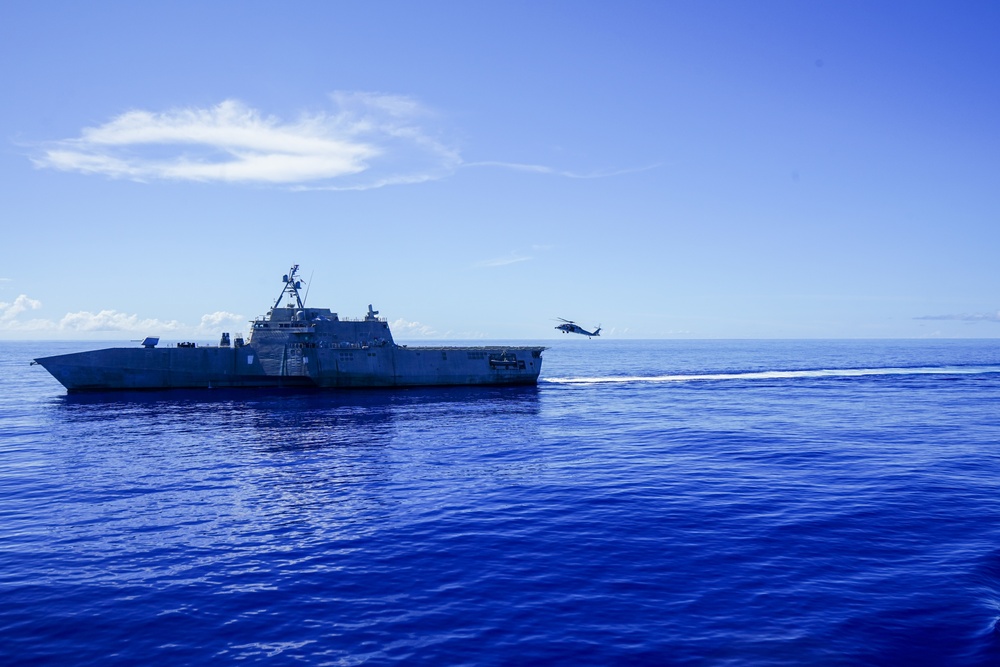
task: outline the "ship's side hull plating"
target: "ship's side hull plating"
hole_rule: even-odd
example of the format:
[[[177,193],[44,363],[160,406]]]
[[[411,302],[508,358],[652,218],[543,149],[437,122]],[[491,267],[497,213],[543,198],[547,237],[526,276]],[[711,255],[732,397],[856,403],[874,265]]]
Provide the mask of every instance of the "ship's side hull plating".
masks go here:
[[[35,359],[71,392],[121,390],[265,387],[399,387],[410,386],[536,384],[540,372],[542,347],[410,347],[395,344],[388,324],[369,303],[367,315],[362,319],[341,318],[328,308],[306,307],[299,293],[298,264],[282,277],[283,290],[266,316],[253,319],[250,337],[246,342],[238,333],[231,347],[229,333],[223,333],[218,347],[198,347],[191,343],[180,343],[176,348],[157,348],[159,337],[147,337],[140,348],[114,348]]]
[[[71,392],[152,389],[306,387],[328,388],[349,387],[395,387],[414,386],[535,384],[541,369],[541,347],[408,347],[389,344],[366,347],[310,347],[299,343],[260,349],[250,345],[240,347],[114,348],[41,358],[36,360]]]

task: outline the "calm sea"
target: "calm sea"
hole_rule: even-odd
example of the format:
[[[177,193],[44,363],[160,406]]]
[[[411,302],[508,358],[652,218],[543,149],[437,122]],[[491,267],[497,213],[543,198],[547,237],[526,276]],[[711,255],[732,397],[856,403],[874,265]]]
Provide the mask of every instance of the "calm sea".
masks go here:
[[[72,397],[30,358],[94,346],[68,343],[0,343],[0,664],[251,664],[602,665],[984,665],[1000,663],[1000,341],[634,341],[558,339],[546,353],[538,388],[381,390],[319,393],[187,392]]]

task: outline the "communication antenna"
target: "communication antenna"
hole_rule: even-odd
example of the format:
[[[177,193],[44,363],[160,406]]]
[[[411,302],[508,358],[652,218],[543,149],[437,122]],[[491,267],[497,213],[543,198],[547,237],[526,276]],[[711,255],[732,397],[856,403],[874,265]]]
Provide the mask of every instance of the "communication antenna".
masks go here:
[[[307,281],[307,286],[304,298],[302,304],[304,308],[307,301],[310,287],[311,287],[312,280],[314,273],[314,269],[310,274],[310,278],[308,282]]]

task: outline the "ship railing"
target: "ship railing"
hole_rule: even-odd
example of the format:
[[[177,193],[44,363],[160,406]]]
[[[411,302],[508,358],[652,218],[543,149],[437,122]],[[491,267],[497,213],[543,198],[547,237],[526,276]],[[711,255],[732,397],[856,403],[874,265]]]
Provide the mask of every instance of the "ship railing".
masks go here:
[[[386,323],[387,319],[382,317],[372,318],[359,318],[343,317],[339,317],[339,321],[344,322],[358,323],[361,322],[373,322]]]
[[[287,321],[275,322],[259,318],[252,321],[253,328],[304,328],[312,326],[318,322],[343,322],[356,323],[371,322],[386,323],[389,321],[385,318],[373,318],[375,319],[363,318],[338,317],[337,319],[322,319],[295,321]]]

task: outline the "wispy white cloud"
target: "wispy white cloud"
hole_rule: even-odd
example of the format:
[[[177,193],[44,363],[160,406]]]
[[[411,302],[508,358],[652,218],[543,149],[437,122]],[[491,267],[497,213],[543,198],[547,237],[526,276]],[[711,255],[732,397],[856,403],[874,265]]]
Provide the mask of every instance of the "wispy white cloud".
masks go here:
[[[31,161],[38,167],[147,182],[159,180],[277,185],[296,190],[365,190],[389,185],[418,183],[443,178],[463,167],[491,167],[580,179],[599,178],[644,171],[658,167],[659,163],[637,168],[584,172],[533,164],[498,161],[465,162],[457,148],[442,137],[437,117],[412,97],[380,93],[339,91],[330,95],[330,109],[303,113],[290,120],[270,115],[232,98],[210,107],[187,107],[156,111],[133,108],[100,125],[81,129],[80,136],[41,144]]]
[[[932,315],[920,316],[913,318],[919,320],[943,320],[973,322],[1000,322],[1000,312],[994,313],[974,313],[962,314],[940,315]]]
[[[340,92],[332,94],[333,110],[303,114],[291,121],[265,114],[237,100],[226,100],[210,108],[182,108],[159,112],[131,109],[100,126],[84,128],[78,138],[47,143],[32,161],[40,167],[142,181],[161,180],[275,184],[299,188],[360,189],[428,180],[451,173],[461,161],[457,152],[436,137],[428,125],[434,117],[412,98],[385,94]]]

